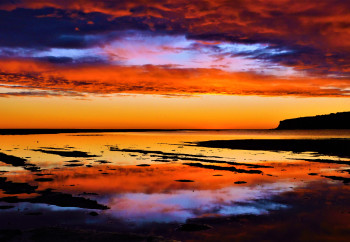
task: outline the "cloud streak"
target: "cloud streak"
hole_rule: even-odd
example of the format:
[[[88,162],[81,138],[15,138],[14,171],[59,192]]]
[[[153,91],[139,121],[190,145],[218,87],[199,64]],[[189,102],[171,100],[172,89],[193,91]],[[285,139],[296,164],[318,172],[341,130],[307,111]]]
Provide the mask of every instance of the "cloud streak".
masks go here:
[[[282,78],[270,75],[264,75],[251,72],[228,72],[217,69],[196,68],[180,69],[169,66],[154,66],[150,65],[138,66],[90,65],[68,66],[60,66],[25,60],[12,60],[0,61],[0,82],[4,85],[9,85],[63,93],[74,96],[78,93],[82,95],[95,94],[99,95],[106,94],[128,93],[165,95],[174,94],[215,94],[238,95],[259,95],[272,96],[281,95],[304,96],[349,96],[349,87],[349,81],[329,78],[286,77]]]
[[[177,0],[94,1],[90,0],[69,1],[48,0],[44,1],[21,0],[17,1],[1,1],[0,6],[0,55],[1,69],[0,82],[4,84],[17,84],[45,90],[62,91],[72,90],[83,95],[87,93],[101,94],[124,93],[178,94],[203,94],[208,93],[242,95],[263,95],[272,96],[283,95],[306,96],[348,96],[350,84],[350,22],[347,11],[350,7],[350,3],[342,0],[326,1],[308,0],[304,1],[280,0],[257,1],[253,0],[237,0],[233,1],[219,0],[211,1],[197,0],[193,1]]]

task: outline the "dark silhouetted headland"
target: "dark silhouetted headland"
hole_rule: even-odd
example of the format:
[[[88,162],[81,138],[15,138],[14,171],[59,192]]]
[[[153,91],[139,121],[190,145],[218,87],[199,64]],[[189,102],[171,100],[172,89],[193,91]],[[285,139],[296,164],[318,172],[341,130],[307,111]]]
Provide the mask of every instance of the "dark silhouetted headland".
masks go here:
[[[291,119],[287,119],[280,122],[279,126],[275,129],[281,130],[285,130],[308,129],[350,129],[350,112],[341,112],[337,113],[333,113],[326,115],[320,115],[308,117],[303,117]]]

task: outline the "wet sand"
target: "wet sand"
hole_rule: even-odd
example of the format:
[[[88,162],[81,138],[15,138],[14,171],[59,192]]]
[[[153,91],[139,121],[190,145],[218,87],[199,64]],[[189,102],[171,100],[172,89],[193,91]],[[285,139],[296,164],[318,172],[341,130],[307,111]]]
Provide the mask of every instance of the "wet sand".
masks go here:
[[[64,134],[49,134],[18,136],[14,135],[1,135],[0,148],[0,241],[7,241],[146,241],[214,241],[261,241],[348,241],[350,237],[350,181],[348,151],[350,137],[324,137],[313,134],[307,137],[273,136],[267,132],[268,139],[261,139],[261,131],[257,136],[231,133],[181,132],[143,132],[130,134],[124,133],[98,134],[91,136]]]

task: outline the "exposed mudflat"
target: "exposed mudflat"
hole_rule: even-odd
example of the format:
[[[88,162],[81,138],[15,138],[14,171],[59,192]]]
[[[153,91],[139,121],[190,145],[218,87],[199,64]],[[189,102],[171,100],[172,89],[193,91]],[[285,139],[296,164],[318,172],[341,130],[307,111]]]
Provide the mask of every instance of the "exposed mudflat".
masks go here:
[[[350,237],[350,185],[349,137],[330,136],[322,137],[313,134],[287,139],[289,135],[273,137],[267,132],[268,139],[263,139],[260,133],[255,136],[251,134],[235,136],[235,133],[171,132],[148,132],[134,133],[47,134],[19,136],[4,135],[0,141],[0,241],[179,241],[192,240],[257,241],[261,240],[276,241],[348,241]]]

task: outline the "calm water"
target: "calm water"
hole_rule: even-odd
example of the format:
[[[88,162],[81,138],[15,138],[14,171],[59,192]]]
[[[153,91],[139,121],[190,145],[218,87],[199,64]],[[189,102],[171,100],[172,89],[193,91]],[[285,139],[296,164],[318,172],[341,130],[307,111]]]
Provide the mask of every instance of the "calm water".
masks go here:
[[[28,229],[46,226],[68,226],[74,228],[91,228],[111,231],[159,234],[166,238],[184,239],[183,234],[176,234],[180,225],[190,221],[195,221],[232,218],[236,216],[253,216],[257,219],[275,214],[288,213],[306,201],[285,198],[291,194],[304,194],[309,193],[326,198],[325,194],[333,194],[338,202],[348,198],[349,190],[346,178],[350,178],[348,158],[322,155],[315,152],[296,153],[289,151],[241,150],[200,147],[192,143],[197,141],[247,139],[315,139],[350,138],[350,131],[298,131],[232,130],[230,131],[186,131],[170,132],[57,134],[0,136],[0,194],[0,226],[6,229]],[[206,230],[206,236],[218,237],[230,234],[227,225],[221,221],[219,225],[210,225],[221,229],[220,233],[213,228]],[[340,221],[349,221],[349,205],[340,204],[342,215],[333,215]],[[331,232],[336,236],[349,232],[349,222],[343,222],[343,232]],[[195,240],[201,238],[203,231],[191,235]],[[338,163],[311,161],[316,159],[336,161]],[[18,158],[22,158],[16,163],[12,162]],[[167,233],[157,230],[163,228]],[[345,178],[340,180],[333,177]]]

